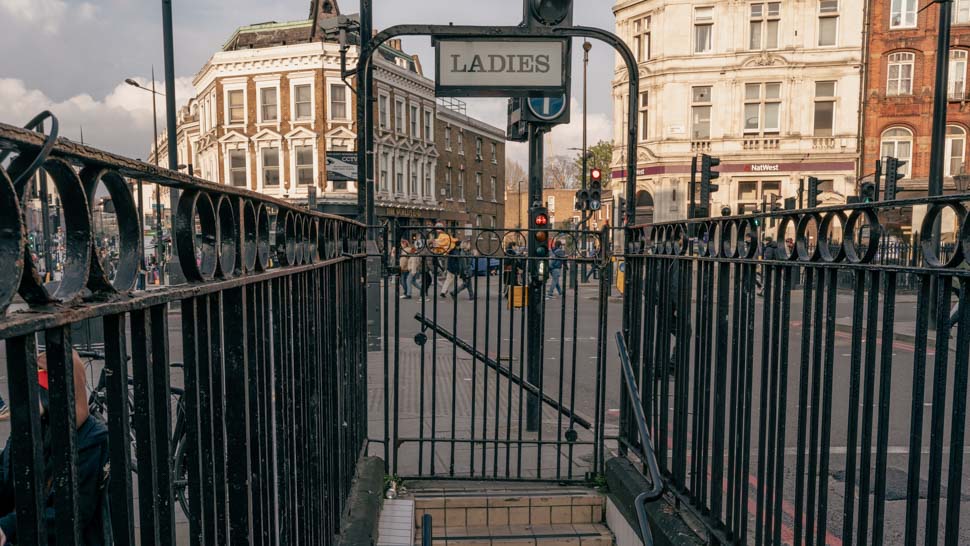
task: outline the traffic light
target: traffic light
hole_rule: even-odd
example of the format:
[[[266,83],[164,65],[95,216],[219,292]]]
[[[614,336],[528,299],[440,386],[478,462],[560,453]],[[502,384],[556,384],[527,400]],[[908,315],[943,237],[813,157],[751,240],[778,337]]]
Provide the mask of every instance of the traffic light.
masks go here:
[[[876,197],[875,184],[871,182],[865,182],[861,185],[860,192],[860,198],[863,203],[870,203],[876,201]]]
[[[906,162],[893,157],[887,157],[885,160],[886,175],[885,173],[885,200],[890,201],[895,200],[896,196],[898,182],[906,175],[900,172],[901,167],[905,166]]]
[[[817,177],[808,177],[808,193],[807,204],[808,208],[816,208],[818,205],[818,198],[821,192],[819,188],[820,182]]]
[[[573,0],[527,0],[526,4],[525,21],[526,25],[532,27],[541,27],[572,26],[573,12]]]
[[[720,165],[720,159],[705,154],[701,156],[701,177],[700,200],[699,206],[709,211],[711,194],[718,191],[719,186],[710,182],[719,178],[720,173],[712,169]]]
[[[547,231],[550,221],[548,214],[548,210],[544,207],[538,206],[533,206],[530,210],[530,226],[531,230],[530,234],[534,239],[535,257],[544,258],[548,256],[549,231]]]
[[[601,170],[597,168],[593,168],[590,173],[589,204],[589,210],[594,211],[600,210],[602,202],[602,174]]]

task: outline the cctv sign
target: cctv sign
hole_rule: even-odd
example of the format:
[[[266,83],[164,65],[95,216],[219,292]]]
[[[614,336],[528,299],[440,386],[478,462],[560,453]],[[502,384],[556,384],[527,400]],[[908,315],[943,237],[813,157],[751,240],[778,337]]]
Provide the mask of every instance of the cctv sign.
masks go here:
[[[436,96],[481,97],[531,96],[561,95],[568,84],[569,76],[569,40],[516,38],[496,39],[442,39],[436,39]]]

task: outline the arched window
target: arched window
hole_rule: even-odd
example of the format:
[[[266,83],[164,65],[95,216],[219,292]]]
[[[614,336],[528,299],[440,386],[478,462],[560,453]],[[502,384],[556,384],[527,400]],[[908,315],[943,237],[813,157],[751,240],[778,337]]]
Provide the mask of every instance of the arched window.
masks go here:
[[[967,51],[960,49],[954,49],[950,51],[948,91],[948,95],[951,100],[961,100],[965,99],[966,87],[967,57]]]
[[[948,125],[946,129],[946,136],[944,176],[952,176],[962,174],[964,170],[966,143],[966,131],[962,127],[954,125]]]
[[[884,131],[881,141],[881,157],[891,156],[907,163],[899,170],[908,178],[911,174],[911,169],[913,138],[913,134],[909,129],[901,127],[894,127]]]
[[[889,55],[888,60],[888,71],[887,96],[891,96],[908,95],[912,94],[912,87],[915,59],[915,54],[908,52],[899,52]]]

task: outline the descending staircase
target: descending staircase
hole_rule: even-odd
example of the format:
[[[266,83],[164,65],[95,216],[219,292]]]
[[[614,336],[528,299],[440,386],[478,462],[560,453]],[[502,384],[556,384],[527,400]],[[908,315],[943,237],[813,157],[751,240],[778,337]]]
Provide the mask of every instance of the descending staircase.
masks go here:
[[[577,487],[557,487],[549,485],[484,483],[452,484],[447,485],[435,484],[410,489],[414,500],[415,544],[421,545],[423,516],[428,513],[432,518],[432,545],[437,546],[544,546],[563,545],[586,546],[610,546],[614,544],[613,536],[605,524],[605,502],[603,496],[593,490]]]

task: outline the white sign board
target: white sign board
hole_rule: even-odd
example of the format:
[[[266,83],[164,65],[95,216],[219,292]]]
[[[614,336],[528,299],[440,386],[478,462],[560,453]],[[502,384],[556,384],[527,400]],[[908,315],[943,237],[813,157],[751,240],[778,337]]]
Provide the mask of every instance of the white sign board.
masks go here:
[[[437,41],[436,92],[438,96],[544,96],[562,94],[568,79],[568,41],[558,39],[508,39],[504,40],[488,39],[473,39],[463,40],[441,39]]]

